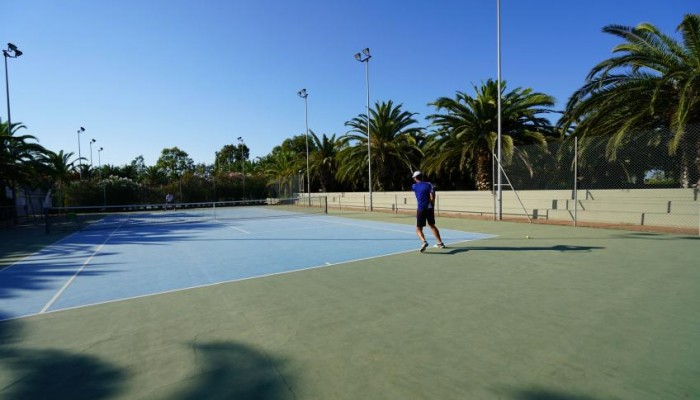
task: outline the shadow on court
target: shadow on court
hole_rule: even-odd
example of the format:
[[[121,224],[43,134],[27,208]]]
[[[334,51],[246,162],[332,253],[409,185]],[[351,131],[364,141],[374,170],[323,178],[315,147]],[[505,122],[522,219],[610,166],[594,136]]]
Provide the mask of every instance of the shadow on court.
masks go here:
[[[58,277],[67,279],[74,275],[79,265],[67,263],[44,263],[40,265],[32,265],[31,267],[8,269],[4,272],[0,281],[0,299],[5,299],[15,297],[20,295],[18,291],[23,290],[42,290],[49,286],[54,278]],[[97,276],[115,272],[111,270],[103,270],[101,271],[85,271],[81,272],[81,276]],[[0,313],[0,322],[4,319]]]
[[[515,391],[512,395],[512,400],[600,400],[597,398],[584,395],[580,395],[565,393],[565,392],[542,389],[533,389],[527,390]]]
[[[225,399],[255,399],[266,400],[290,398],[295,397],[288,385],[291,385],[290,376],[285,370],[287,363],[268,354],[264,354],[248,346],[231,342],[213,342],[204,344],[192,344],[191,348],[195,353],[196,367],[202,372],[184,389],[168,398],[187,400],[220,398]]]
[[[595,250],[605,249],[605,247],[595,246],[583,246],[561,245],[556,245],[552,246],[538,246],[524,247],[502,246],[495,246],[491,247],[487,246],[463,247],[458,247],[450,246],[445,250],[429,251],[424,254],[437,255],[452,255],[472,251],[546,251],[569,252],[589,252]]]
[[[102,258],[116,253],[94,251],[110,237],[110,243],[117,244],[161,245],[190,239],[196,237],[195,232],[219,227],[219,225],[210,223],[196,223],[182,224],[162,224],[149,226],[127,227],[113,233],[111,239],[109,230],[87,230],[72,234],[70,242],[61,240],[70,233],[55,233],[47,235],[43,229],[36,226],[11,228],[0,230],[0,273],[0,299],[16,297],[19,290],[43,290],[50,286],[56,278],[69,279],[89,257],[95,257],[92,266],[106,266],[98,261]],[[80,276],[95,276],[109,274],[116,271],[104,269],[100,270],[83,270]],[[22,259],[36,252],[38,258],[29,263],[22,263]],[[0,321],[7,317],[0,316]]]
[[[86,343],[80,354],[49,348],[22,348],[24,324],[18,320],[0,321],[0,399],[48,399],[95,400],[113,398],[128,398],[129,381],[135,376],[127,369],[121,368],[95,355],[95,343]],[[189,379],[166,383],[164,393],[153,393],[155,397],[186,400],[222,398],[241,399],[258,399],[265,400],[295,398],[290,389],[290,374],[285,371],[287,362],[238,343],[228,342],[211,342],[211,343],[187,345],[194,354],[193,361],[185,375],[190,375]],[[0,318],[8,318],[6,314],[0,311]]]
[[[117,367],[96,357],[83,354],[73,354],[62,350],[46,349],[26,349],[18,346],[22,332],[22,323],[17,320],[0,322],[0,368],[2,372],[0,380],[0,397],[11,399],[39,399],[43,398],[66,399],[102,399],[109,398],[119,393],[127,374]],[[0,318],[7,318],[5,314],[0,311]]]

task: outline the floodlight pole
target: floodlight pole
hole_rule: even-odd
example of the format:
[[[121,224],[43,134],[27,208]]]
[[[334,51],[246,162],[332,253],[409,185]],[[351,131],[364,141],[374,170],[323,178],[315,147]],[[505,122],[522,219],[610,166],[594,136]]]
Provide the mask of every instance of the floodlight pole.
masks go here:
[[[24,54],[13,43],[7,43],[8,48],[3,50],[6,84],[6,93],[7,115],[7,122],[8,124],[7,135],[10,136],[12,132],[11,131],[12,126],[11,121],[11,109],[10,105],[9,84],[8,66],[7,59],[10,58],[16,58]]]
[[[243,149],[244,143],[243,138],[239,136],[237,139],[239,143],[239,147],[241,152],[242,166],[242,171],[243,179],[242,177],[243,189],[243,198],[245,198],[245,160],[244,147]]]
[[[497,85],[498,95],[497,106],[498,110],[497,125],[497,161],[498,165],[497,170],[497,218],[502,221],[502,193],[501,154],[502,127],[501,92],[501,43],[500,12],[500,0],[497,0]]]
[[[92,146],[96,141],[97,140],[93,138],[89,143],[90,145],[90,165],[91,169],[93,165],[93,155]]]
[[[305,125],[306,129],[305,133],[306,143],[306,158],[307,188],[307,195],[310,203],[310,180],[309,157],[309,150],[308,135],[309,131],[308,124],[308,105],[307,101],[308,95],[306,89],[302,89],[297,93],[299,97],[304,98],[305,110]]]
[[[102,146],[98,150],[98,164],[99,178],[103,187],[103,205],[106,206],[106,185],[102,178],[101,163],[101,152],[104,150]]]
[[[79,171],[80,179],[82,179],[82,163],[80,134],[85,131],[85,127],[80,127],[77,131],[78,140],[79,160]]]
[[[23,54],[13,43],[7,43],[8,48],[3,50],[5,71],[6,85],[7,116],[7,132],[8,138],[12,133],[12,128],[10,107],[9,84],[8,69],[7,58],[17,58]],[[16,186],[12,185],[12,195],[13,207],[16,206],[16,200],[15,187]],[[14,222],[17,223],[17,214],[15,209],[13,208],[12,214]]]
[[[369,48],[366,48],[361,51],[366,56],[363,58],[361,53],[356,53],[355,58],[357,61],[366,63],[366,76],[367,98],[367,134],[368,156],[368,172],[369,194],[369,210],[373,211],[372,177],[371,170],[371,147],[370,124],[370,97],[369,74],[369,59],[373,56],[371,56]]]

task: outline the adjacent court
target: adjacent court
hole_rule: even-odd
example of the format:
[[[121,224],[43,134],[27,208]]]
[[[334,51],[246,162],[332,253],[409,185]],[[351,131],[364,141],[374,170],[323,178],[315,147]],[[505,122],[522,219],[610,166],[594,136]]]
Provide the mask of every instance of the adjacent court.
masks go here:
[[[87,230],[73,234],[0,273],[0,398],[173,399],[226,398],[261,399],[480,399],[532,400],[683,399],[700,398],[700,278],[698,237],[652,233],[437,217],[448,248],[419,254],[412,215],[332,211],[327,215],[195,222],[103,230]]]

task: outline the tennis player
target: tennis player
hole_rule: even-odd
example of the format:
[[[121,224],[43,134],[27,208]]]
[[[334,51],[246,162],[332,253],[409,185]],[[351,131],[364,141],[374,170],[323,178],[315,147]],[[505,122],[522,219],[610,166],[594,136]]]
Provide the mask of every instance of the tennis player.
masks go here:
[[[166,202],[165,209],[172,208],[174,209],[173,203],[174,199],[174,197],[172,194],[168,193],[165,198],[166,200]]]
[[[417,235],[422,242],[419,252],[424,252],[428,246],[423,230],[427,222],[438,242],[434,247],[441,248],[445,248],[438,229],[435,224],[434,210],[435,194],[433,186],[430,182],[423,181],[423,176],[421,171],[415,171],[412,176],[415,182],[412,186],[414,192],[417,200],[417,224],[416,231]]]

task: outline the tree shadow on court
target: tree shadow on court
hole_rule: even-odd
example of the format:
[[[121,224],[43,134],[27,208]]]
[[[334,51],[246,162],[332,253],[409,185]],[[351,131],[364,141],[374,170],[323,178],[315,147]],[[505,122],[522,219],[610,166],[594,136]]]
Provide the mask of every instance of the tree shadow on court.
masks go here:
[[[21,268],[11,268],[3,270],[0,282],[0,299],[12,298],[21,295],[19,290],[41,290],[55,285],[55,278],[68,279],[73,276],[78,269],[80,265],[75,263],[57,262],[52,263],[48,261],[24,266]],[[96,276],[118,272],[115,270],[102,269],[98,270],[81,271],[80,276]],[[93,265],[102,265],[95,262]]]
[[[599,400],[599,398],[586,395],[575,394],[539,388],[533,388],[535,389],[517,390],[513,391],[511,394],[513,400]]]
[[[452,255],[472,251],[547,251],[570,252],[589,252],[596,250],[605,249],[605,247],[597,246],[583,246],[561,245],[555,245],[553,246],[538,246],[524,247],[502,246],[497,246],[489,247],[485,246],[463,247],[457,247],[449,246],[446,250],[441,250],[437,252],[427,252],[424,254],[437,255]]]
[[[662,240],[700,240],[700,236],[680,235],[668,234],[664,233],[648,232],[628,232],[622,237],[627,238],[647,239]]]
[[[287,361],[274,357],[245,345],[229,342],[213,342],[202,344],[192,343],[191,347],[195,354],[195,369],[200,372],[188,382],[189,387],[179,391],[168,398],[185,400],[214,399],[254,399],[263,400],[296,398],[290,386],[294,378],[287,372]]]
[[[127,374],[118,368],[95,357],[83,354],[75,354],[53,349],[26,349],[21,347],[20,340],[22,330],[21,323],[16,320],[0,321],[0,373],[3,377],[0,389],[0,398],[18,399],[106,399],[119,393]],[[0,311],[0,319],[9,317]]]

